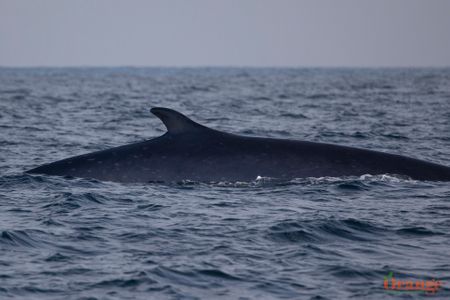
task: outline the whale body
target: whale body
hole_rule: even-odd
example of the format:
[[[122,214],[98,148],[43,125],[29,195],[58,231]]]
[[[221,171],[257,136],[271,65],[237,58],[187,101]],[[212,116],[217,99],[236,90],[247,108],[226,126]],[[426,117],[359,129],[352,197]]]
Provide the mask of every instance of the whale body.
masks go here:
[[[404,175],[417,180],[450,181],[450,168],[446,166],[398,155],[375,151],[331,144],[282,139],[242,136],[218,131],[196,123],[177,111],[168,108],[157,107],[150,109],[165,125],[168,131],[163,135],[153,139],[68,158],[32,169],[28,173],[88,178],[106,181],[139,183],[150,182],[176,182],[187,180],[204,182],[235,181],[251,181],[259,177],[265,177],[290,180],[296,178],[333,176],[331,177],[388,174]]]

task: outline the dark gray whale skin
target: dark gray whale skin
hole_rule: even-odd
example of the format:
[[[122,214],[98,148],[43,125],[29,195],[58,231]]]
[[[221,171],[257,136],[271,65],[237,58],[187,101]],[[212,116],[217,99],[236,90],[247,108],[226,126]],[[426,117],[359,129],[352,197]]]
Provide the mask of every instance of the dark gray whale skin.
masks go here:
[[[155,107],[150,111],[161,119],[168,131],[162,136],[149,140],[82,155],[43,165],[26,172],[29,173],[55,175],[97,179],[103,181],[138,183],[153,182],[177,182],[185,180],[208,182],[230,181],[230,182],[255,180],[258,176],[289,180],[295,178],[334,176],[358,176],[366,174],[390,174],[405,175],[415,180],[450,181],[450,168],[445,166],[403,156],[337,145],[293,140],[242,136],[226,133],[211,129],[196,123],[180,113],[167,108]]]

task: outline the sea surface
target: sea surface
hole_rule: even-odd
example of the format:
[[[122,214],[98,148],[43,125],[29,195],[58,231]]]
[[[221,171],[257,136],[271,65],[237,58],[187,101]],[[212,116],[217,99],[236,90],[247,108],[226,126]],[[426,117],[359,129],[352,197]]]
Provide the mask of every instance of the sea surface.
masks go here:
[[[335,178],[299,178],[287,182],[257,177],[254,181],[209,183],[188,181],[163,184],[128,184],[25,174],[26,169],[71,156],[152,138],[165,133],[164,125],[148,111],[153,105],[175,108],[208,127],[244,135],[296,139],[339,144],[401,154],[450,166],[450,69],[337,69],[229,68],[0,68],[0,299],[349,299],[444,299],[450,297],[450,183],[418,181],[387,175]],[[433,295],[387,291],[383,287],[384,278],[391,272],[396,280],[441,280],[444,286]]]

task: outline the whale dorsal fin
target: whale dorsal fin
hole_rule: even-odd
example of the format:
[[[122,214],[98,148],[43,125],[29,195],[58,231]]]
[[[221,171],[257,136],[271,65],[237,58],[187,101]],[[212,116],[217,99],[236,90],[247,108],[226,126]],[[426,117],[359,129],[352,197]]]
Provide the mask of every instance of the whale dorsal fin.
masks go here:
[[[193,132],[201,130],[208,130],[210,129],[193,121],[184,115],[174,110],[168,108],[158,107],[153,107],[150,111],[162,121],[166,127],[168,132],[171,134],[177,134],[184,133]]]

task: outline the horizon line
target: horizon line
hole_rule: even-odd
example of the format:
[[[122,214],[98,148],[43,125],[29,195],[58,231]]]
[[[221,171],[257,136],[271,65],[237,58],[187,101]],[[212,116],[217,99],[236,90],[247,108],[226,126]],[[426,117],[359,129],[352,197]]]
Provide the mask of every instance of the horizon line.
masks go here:
[[[50,68],[80,68],[145,68],[171,68],[176,69],[187,68],[191,69],[210,68],[226,68],[233,69],[231,68],[268,69],[272,68],[275,69],[282,69],[280,68],[289,69],[431,69],[429,68],[441,69],[450,68],[450,65],[357,65],[353,66],[349,65],[278,65],[205,65],[129,65],[126,64],[122,65],[0,65],[0,69],[17,69]]]

